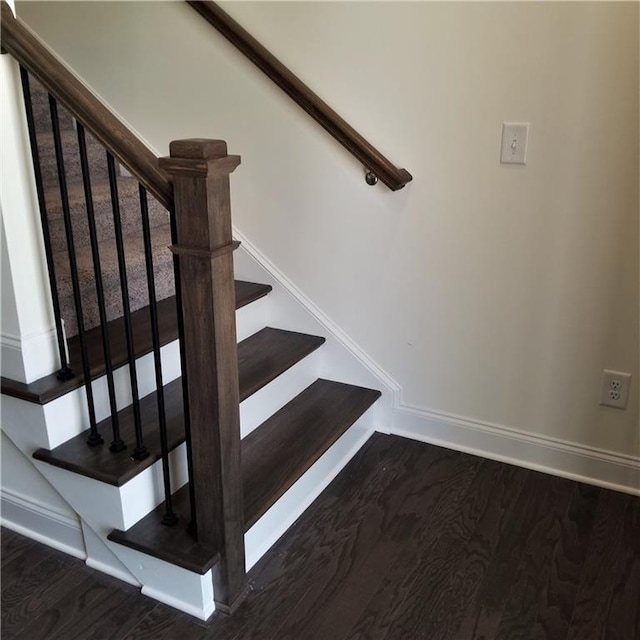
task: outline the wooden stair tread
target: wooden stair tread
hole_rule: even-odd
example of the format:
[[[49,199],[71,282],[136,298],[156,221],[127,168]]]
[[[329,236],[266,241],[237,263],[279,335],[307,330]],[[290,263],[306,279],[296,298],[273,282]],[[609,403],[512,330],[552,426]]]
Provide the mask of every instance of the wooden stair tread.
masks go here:
[[[267,420],[242,441],[242,471],[244,498],[245,532],[292,486],[381,395],[380,391],[319,379]],[[199,545],[187,530],[184,522],[168,528],[160,524],[165,509],[162,504],[127,531],[115,530],[108,536],[110,540],[202,574],[209,570],[219,557],[215,550]],[[173,495],[175,513],[189,514],[189,491],[186,485]]]
[[[249,529],[338,439],[381,395],[379,391],[331,381],[319,379],[277,412],[244,439],[242,445],[242,467],[244,494],[245,529]]]
[[[140,400],[145,445],[152,455],[140,462],[129,457],[135,443],[133,410],[131,405],[117,413],[122,438],[130,447],[119,454],[109,451],[111,424],[110,417],[98,424],[98,429],[106,442],[96,447],[88,447],[86,443],[87,431],[75,437],[52,450],[40,449],[34,453],[34,458],[112,485],[121,486],[160,458],[160,451],[157,408],[157,392],[153,392]],[[245,399],[320,346],[324,342],[323,338],[287,331],[265,328],[238,344],[240,399]],[[181,378],[163,386],[169,447],[173,449],[184,440],[184,428]]]
[[[324,344],[326,338],[271,328],[267,327],[239,344],[238,359],[239,376],[241,381],[240,390],[240,401],[244,400],[274,379],[297,362]],[[252,349],[243,348],[244,343],[251,339]],[[260,359],[255,358],[253,354],[254,350],[260,354]]]
[[[187,531],[189,523],[187,519],[190,509],[189,484],[181,488],[172,495],[174,512],[178,515],[179,520],[174,526],[166,526],[161,524],[161,520],[164,514],[164,505],[162,504],[126,532],[119,530],[112,531],[108,536],[109,540],[120,544],[202,575],[215,565],[219,558],[218,551],[197,542],[194,536]]]
[[[73,379],[63,382],[57,379],[56,374],[49,375],[27,384],[2,377],[1,393],[39,404],[45,404],[81,386],[84,382],[80,364],[81,360],[79,338],[75,336],[69,340],[69,351],[76,375]],[[174,341],[178,336],[175,295],[157,302],[161,346]],[[132,314],[132,324],[136,357],[152,352],[149,308],[145,307]],[[125,364],[128,358],[126,348],[123,318],[117,318],[106,325],[111,340],[112,360],[115,367]],[[86,332],[92,380],[106,373],[103,358],[101,328],[97,327]],[[268,294],[272,290],[272,286],[236,280],[236,310]]]

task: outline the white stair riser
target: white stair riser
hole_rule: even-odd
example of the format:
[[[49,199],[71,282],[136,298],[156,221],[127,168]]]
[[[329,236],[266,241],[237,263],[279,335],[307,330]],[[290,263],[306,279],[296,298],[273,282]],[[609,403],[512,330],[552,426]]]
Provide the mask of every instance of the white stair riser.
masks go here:
[[[202,575],[198,574],[137,551],[133,549],[106,541],[109,547],[131,571],[143,586],[141,592],[147,596],[202,620],[207,620],[215,610],[212,570]]]
[[[373,413],[369,410],[340,437],[251,528],[245,535],[245,554],[247,571],[254,566],[277,540],[283,535],[339,473],[375,431],[373,423]]]
[[[233,235],[243,242],[233,256],[236,278],[272,285],[272,291],[267,297],[266,323],[270,326],[326,337],[326,341],[321,350],[322,355],[318,376],[324,378],[381,390],[383,396],[376,402],[375,409],[377,418],[376,423],[384,430],[390,422],[394,400],[399,391],[396,383],[392,380],[354,344],[350,341],[348,337],[308,299],[263,255],[236,228]]]
[[[44,405],[44,410],[46,417],[47,431],[46,444],[41,442],[38,446],[52,449],[83,432],[89,427],[89,420],[85,387],[81,387]],[[135,360],[139,394],[141,398],[155,390],[155,374],[153,354],[149,353]],[[181,375],[178,342],[174,341],[161,348],[161,358],[163,377],[163,383],[167,384]],[[103,375],[92,382],[95,412],[97,423],[111,415],[108,392],[107,377]],[[116,393],[116,404],[119,411],[131,404],[131,388],[128,364],[120,367],[114,371],[114,385]],[[105,439],[109,438],[109,434],[102,434]]]
[[[121,505],[124,525],[122,529],[127,529],[149,513],[165,500],[164,491],[162,461],[158,461],[121,487]],[[188,471],[186,461],[186,445],[183,443],[169,454],[169,461],[171,484],[172,493],[188,482]]]
[[[318,378],[321,347],[301,360],[268,384],[244,400],[240,405],[241,438],[245,437],[260,425],[278,410],[305,389]]]
[[[135,584],[143,584],[142,593],[204,620],[210,616],[215,607],[211,571],[202,576],[107,540],[107,535],[115,528],[127,530],[164,500],[161,462],[159,461],[121,487],[113,487],[41,462],[35,462],[36,466],[82,518],[88,541],[88,564]],[[243,438],[320,376],[375,388],[381,388],[380,381],[353,350],[341,343],[341,336],[333,333],[291,290],[249,255],[238,262],[249,264],[248,271],[237,270],[243,278],[272,284],[274,292],[236,312],[238,341],[267,326],[329,336],[326,344],[241,403],[241,434]],[[247,568],[253,566],[329,484],[370,436],[378,424],[385,424],[384,416],[391,410],[393,393],[387,387],[381,400],[361,417],[277,502],[245,535]],[[11,398],[10,421],[15,425],[26,422],[35,426],[31,435],[9,434],[23,452],[29,455],[38,447],[53,448],[87,428],[86,394],[80,389],[42,407]],[[141,397],[155,389],[153,355],[149,353],[136,362]],[[173,342],[162,349],[164,384],[180,376],[178,344]],[[171,453],[171,473],[174,492],[187,481],[185,444]],[[93,384],[98,421],[110,414],[105,376]],[[122,408],[131,402],[127,366],[117,371],[118,406]],[[11,431],[21,431],[17,425]]]
[[[42,441],[36,446],[52,449],[88,429],[89,421],[85,389],[81,387],[45,405],[46,421],[48,427],[46,442]],[[236,314],[238,342],[242,340],[264,327],[265,305],[261,299],[238,310]],[[154,355],[150,353],[136,359],[136,369],[139,397],[142,398],[156,390]],[[163,383],[167,384],[181,375],[179,344],[177,340],[161,347],[161,359]],[[125,408],[132,403],[131,387],[128,364],[114,370],[114,384],[118,410]],[[103,375],[92,382],[96,418],[98,422],[109,417],[111,413],[108,394],[107,377]],[[103,434],[106,440],[109,434]]]
[[[131,511],[126,515],[121,507],[124,503],[145,500],[144,491],[133,481],[119,488],[90,479],[44,463],[36,462],[36,466],[47,479],[82,517],[84,528],[88,527],[99,540],[92,540],[89,534],[89,549],[93,549],[94,557],[93,567],[134,584],[143,584],[142,592],[156,599],[204,620],[210,616],[214,609],[211,571],[202,576],[107,540],[107,535],[115,528],[125,529],[133,525],[128,521]],[[106,548],[96,552],[98,541]],[[126,573],[118,575],[122,565],[126,568]],[[106,550],[113,554],[115,558],[110,558]]]
[[[77,416],[79,400],[76,394],[74,407],[68,395],[43,406],[8,397],[3,401],[3,423],[8,426],[7,433],[23,453],[29,457],[40,447],[51,448],[58,446],[52,436],[64,430],[69,432],[69,424],[80,424]],[[303,390],[317,378],[319,352],[316,351],[300,361],[284,373],[240,404],[242,438],[257,427],[281,407]],[[113,524],[112,528],[127,529],[161,503],[164,499],[162,464],[159,460],[121,487],[109,487],[117,492],[118,498],[114,506],[120,525]],[[170,453],[170,468],[173,492],[187,482],[186,448],[184,443]],[[73,490],[73,483],[76,475],[80,484],[85,480],[91,484],[96,481],[60,470],[68,480],[52,483],[65,499],[68,492]],[[80,510],[71,504],[81,515],[94,504],[89,496]],[[38,467],[47,478],[46,469],[52,466],[45,463],[37,463]],[[20,424],[32,424],[32,429],[21,429]],[[78,491],[86,493],[86,489],[77,487]]]
[[[144,490],[134,480],[119,488],[77,475],[47,464],[36,462],[37,467],[45,477],[69,503],[72,508],[82,515],[83,522],[115,558],[110,559],[105,550],[96,553],[97,541],[89,539],[95,555],[94,567],[116,576],[122,564],[130,575],[126,581],[144,585],[143,593],[149,592],[152,597],[203,619],[211,615],[214,606],[211,572],[203,576],[108,541],[107,536],[113,528],[125,529],[134,524],[128,520],[132,510],[127,514],[121,507],[125,502],[145,501]],[[124,578],[127,573],[117,577]]]
[[[236,311],[236,331],[237,341],[240,342],[264,328],[267,324],[268,295],[248,304],[244,306]]]

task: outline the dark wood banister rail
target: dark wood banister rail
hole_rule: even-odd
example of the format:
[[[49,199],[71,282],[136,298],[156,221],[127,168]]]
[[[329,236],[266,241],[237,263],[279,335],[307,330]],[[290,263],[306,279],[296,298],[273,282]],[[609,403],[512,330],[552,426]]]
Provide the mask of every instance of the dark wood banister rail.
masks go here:
[[[97,98],[34,36],[28,28],[15,18],[9,5],[2,0],[0,21],[2,49],[10,54],[39,80],[48,91],[78,120],[84,125],[101,144],[111,151],[115,158],[127,168],[169,212],[173,210],[172,185],[166,172],[160,168],[158,158]]]
[[[210,0],[187,0],[188,4],[194,9],[261,70],[340,143],[392,190],[399,190],[412,180],[412,176],[407,170],[398,168],[387,159],[283,64],[214,2]]]

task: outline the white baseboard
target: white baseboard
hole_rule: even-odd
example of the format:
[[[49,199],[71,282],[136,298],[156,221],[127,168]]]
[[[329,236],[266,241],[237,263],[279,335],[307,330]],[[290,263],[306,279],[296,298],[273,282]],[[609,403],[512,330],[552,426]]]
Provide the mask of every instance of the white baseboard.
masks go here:
[[[84,563],[89,567],[136,587],[140,587],[140,584],[133,578],[129,572],[121,571],[114,569],[113,565],[102,562],[88,557]]]
[[[83,535],[79,519],[74,518],[24,496],[9,491],[3,488],[1,492],[1,516],[0,520],[3,526],[27,537],[75,557],[85,560],[86,554]]]
[[[105,543],[91,528],[85,521],[82,521],[82,528],[87,556],[85,562],[88,567],[92,568],[139,588],[141,585],[136,579],[120,561]]]
[[[640,496],[640,458],[594,448],[550,437],[411,406],[403,404],[401,386],[371,358],[303,293],[235,227],[233,236],[242,241],[241,250],[235,255],[240,270],[246,270],[246,277],[269,282],[274,288],[270,298],[286,309],[285,323],[288,317],[295,330],[319,332],[328,339],[321,352],[339,366],[323,374],[327,378],[338,379],[346,371],[346,382],[379,388],[384,395],[376,404],[376,430],[385,433],[393,433],[406,437],[603,487]],[[290,303],[282,293],[286,293],[299,309]],[[251,265],[244,257],[243,252],[252,260]]]
[[[188,614],[205,622],[215,611],[215,603],[212,601],[202,608],[194,606],[184,601],[169,595],[166,592],[155,589],[151,587],[143,586],[141,590],[142,594],[157,601]]]
[[[480,422],[442,413],[401,406],[394,409],[394,418],[391,433],[397,435],[550,474],[601,487],[640,496],[640,458],[585,446],[546,436],[524,432],[513,428]]]

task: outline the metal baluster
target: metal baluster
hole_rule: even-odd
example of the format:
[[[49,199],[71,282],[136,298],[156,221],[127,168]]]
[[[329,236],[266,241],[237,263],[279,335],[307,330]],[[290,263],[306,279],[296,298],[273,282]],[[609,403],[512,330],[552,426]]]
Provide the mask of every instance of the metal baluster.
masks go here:
[[[163,387],[159,329],[158,321],[155,282],[148,207],[147,192],[143,186],[139,185],[140,206],[142,221],[142,225],[149,296],[149,304],[156,384],[163,476],[165,499],[165,513],[161,521],[164,524],[170,526],[176,523],[178,519],[173,510],[171,490],[171,485],[169,463],[169,452],[167,438],[165,403]]]
[[[60,369],[57,374],[58,379],[65,381],[75,376],[68,362],[62,323],[57,284],[45,197],[41,169],[40,160],[36,136],[28,72],[20,65],[21,78],[33,165],[45,251],[54,315],[58,351],[60,359]]]
[[[179,257],[174,253],[173,259],[176,300],[176,308],[179,339],[179,350],[182,376],[181,377],[183,400],[183,411],[185,430],[185,436],[189,489],[191,520],[188,527],[189,531],[195,535],[197,531],[196,517],[195,484],[193,474],[193,458],[189,411],[187,372],[184,339],[184,325],[181,288]],[[171,242],[177,245],[177,228],[175,218],[175,214],[171,211],[170,220]]]
[[[86,442],[92,447],[103,443],[103,439],[97,429],[89,360],[84,325],[84,320],[77,266],[73,233],[66,180],[62,146],[56,100],[49,94],[49,100],[53,132],[58,178],[62,203],[63,216],[67,243],[74,302],[75,304],[79,338],[81,349],[81,355],[90,424],[90,434]]]
[[[128,287],[125,256],[118,193],[115,161],[111,153],[107,151],[107,161],[114,222],[114,227],[123,305],[125,332],[129,365],[136,444],[132,457],[137,460],[142,460],[150,455],[143,442],[142,423],[138,393],[135,351],[134,350]]]
[[[126,445],[120,437],[119,423],[114,381],[111,351],[107,325],[107,317],[101,268],[99,248],[95,220],[92,193],[84,127],[78,121],[77,126],[78,145],[82,172],[89,233],[93,264],[104,356],[106,372],[109,401],[111,412],[111,419],[113,440],[110,445],[111,452],[119,452],[126,449]]]

